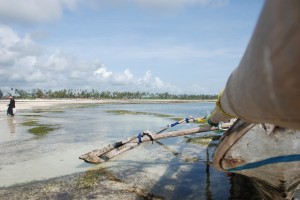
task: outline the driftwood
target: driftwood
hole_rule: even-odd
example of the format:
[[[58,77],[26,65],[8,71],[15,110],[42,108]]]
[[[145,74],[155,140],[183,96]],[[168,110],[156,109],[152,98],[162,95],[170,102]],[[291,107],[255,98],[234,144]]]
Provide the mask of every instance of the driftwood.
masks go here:
[[[223,123],[219,128],[217,127],[213,127],[209,125],[206,126],[177,131],[167,132],[163,134],[158,134],[152,133],[148,131],[143,132],[143,137],[138,138],[137,136],[130,137],[129,139],[125,140],[126,144],[122,145],[123,146],[118,147],[111,145],[108,146],[104,148],[95,150],[87,153],[79,157],[79,159],[81,159],[85,161],[85,162],[97,164],[97,163],[101,163],[107,161],[116,156],[135,147],[145,142],[154,141],[167,138],[176,137],[193,134],[203,132],[205,132],[217,130],[220,128],[224,129],[228,128],[233,124],[231,123]]]

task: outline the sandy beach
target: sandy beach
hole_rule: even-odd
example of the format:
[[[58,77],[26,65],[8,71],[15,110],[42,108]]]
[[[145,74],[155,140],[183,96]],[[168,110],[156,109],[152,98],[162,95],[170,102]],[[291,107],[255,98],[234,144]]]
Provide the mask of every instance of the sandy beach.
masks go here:
[[[113,101],[100,100],[80,99],[39,99],[29,100],[19,99],[15,99],[16,103],[16,106],[17,110],[32,109],[37,109],[43,107],[47,107],[56,105],[61,104],[83,104],[99,103],[104,103],[115,102],[112,100]],[[6,107],[9,102],[9,100],[0,100],[0,104],[1,108]]]
[[[36,99],[32,100],[22,99],[15,99],[16,103],[16,109],[18,110],[31,109],[36,109],[44,107],[48,107],[61,104],[101,104],[110,103],[112,104],[117,103],[122,104],[122,103],[126,104],[135,103],[172,103],[193,102],[205,102],[207,101],[195,100],[148,100],[134,99],[126,100],[128,99],[123,100],[109,99]],[[0,110],[5,109],[6,109],[7,105],[9,102],[9,100],[0,100]]]

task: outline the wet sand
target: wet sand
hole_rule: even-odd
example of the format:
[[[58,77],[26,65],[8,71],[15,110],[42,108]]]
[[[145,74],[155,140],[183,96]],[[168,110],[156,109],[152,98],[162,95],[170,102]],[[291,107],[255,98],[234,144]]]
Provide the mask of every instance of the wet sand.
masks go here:
[[[171,103],[192,102],[206,102],[206,101],[196,100],[146,100],[136,99],[128,100],[102,99],[39,99],[29,100],[19,99],[15,99],[16,103],[16,108],[17,110],[28,109],[35,109],[44,107],[48,107],[60,104],[95,104],[120,103],[118,104],[127,103]],[[9,100],[0,100],[0,110],[5,110],[7,109],[7,105],[9,102]],[[213,102],[211,101],[207,101],[208,102]]]
[[[165,199],[165,198],[151,194],[149,190],[158,181],[154,179],[150,181],[150,177],[140,177],[140,185],[131,184],[136,177],[128,177],[129,180],[120,179],[117,174],[107,170],[104,168],[100,168],[95,170],[84,172],[46,180],[30,182],[26,184],[20,184],[4,188],[0,188],[0,198],[11,199],[27,199],[42,200],[46,199],[65,200],[78,199],[82,200],[87,199],[99,199],[103,200],[110,199],[108,200],[117,199],[135,200],[142,199]],[[126,171],[122,171],[121,173],[126,173]]]
[[[86,171],[68,175],[58,176],[55,178],[45,179],[41,179],[4,187],[0,187],[0,199],[121,199],[168,199],[167,196],[171,199],[176,199],[174,195],[183,191],[181,181],[177,183],[177,177],[186,176],[188,177],[181,179],[186,181],[186,185],[192,188],[199,188],[201,184],[197,181],[193,184],[190,183],[193,172],[188,171],[195,166],[199,166],[199,162],[193,163],[182,161],[184,165],[180,165],[176,168],[177,164],[170,169],[170,163],[177,162],[172,160],[177,160],[176,156],[173,158],[172,156],[164,157],[164,153],[162,153],[160,147],[150,144],[148,149],[146,144],[141,148],[127,153],[113,162],[100,164],[94,167],[89,167]],[[10,119],[20,120],[28,112],[32,114],[32,109],[38,109],[49,108],[58,105],[87,104],[119,104],[124,103],[128,104],[143,103],[168,103],[172,102],[176,103],[185,101],[153,100],[83,100],[79,99],[75,100],[16,100],[17,116],[12,118],[4,116],[2,121],[6,124],[14,121]],[[8,101],[3,99],[0,103],[1,112],[7,108]],[[40,151],[41,147],[36,150],[45,156],[52,153]],[[28,151],[28,155],[20,157],[22,159],[32,156],[32,152]],[[37,168],[36,173],[41,170],[48,173],[44,168]],[[34,166],[36,159],[28,163]],[[197,173],[204,174],[205,167],[202,172],[197,170]],[[31,142],[26,142],[24,145],[29,146]],[[21,161],[17,155],[16,161],[21,162]],[[159,191],[164,191],[163,198]],[[155,151],[155,147],[159,150],[160,154]],[[28,133],[25,137],[32,137]],[[32,143],[39,142],[32,139]],[[196,196],[205,196],[202,193]],[[22,127],[17,125],[19,131]],[[64,160],[60,163],[65,163],[68,161]],[[156,157],[155,162],[151,159]],[[131,161],[129,166],[127,160]],[[17,132],[13,130],[15,136]],[[62,134],[58,136],[62,139]],[[6,159],[10,157],[2,156]],[[46,119],[55,119],[46,117]],[[140,166],[144,163],[146,166]],[[82,167],[83,163],[78,167]],[[145,158],[145,155],[150,156]],[[156,155],[161,155],[160,158]],[[56,169],[50,168],[54,171]],[[164,181],[172,179],[166,182]]]

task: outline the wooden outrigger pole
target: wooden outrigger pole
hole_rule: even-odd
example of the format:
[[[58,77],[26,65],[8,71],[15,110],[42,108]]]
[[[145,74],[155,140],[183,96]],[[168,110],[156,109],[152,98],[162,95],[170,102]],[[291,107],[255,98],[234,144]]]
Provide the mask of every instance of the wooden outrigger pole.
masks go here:
[[[121,148],[123,153],[124,149],[131,149],[129,143],[136,140],[137,139],[143,135],[135,135],[133,136],[128,138],[124,140],[110,144],[107,146],[103,148],[94,150],[83,155],[78,158],[81,159],[87,162],[97,164],[97,163],[106,162],[104,161],[108,160],[109,156],[105,156],[106,159],[103,159],[104,155],[112,151],[117,153],[114,154],[120,154],[121,152],[120,150]],[[185,123],[189,123],[190,121],[194,121],[194,118],[190,117],[187,117],[172,124],[168,125],[156,133],[157,134],[158,134],[166,130],[171,127],[173,127],[179,124]],[[102,158],[99,157],[102,156]]]
[[[78,158],[86,162],[96,164],[104,162],[109,160],[118,155],[136,147],[140,144],[146,142],[155,141],[168,138],[175,137],[183,136],[203,132],[207,132],[222,129],[228,129],[233,123],[224,123],[217,127],[211,127],[210,125],[194,128],[176,131],[168,132],[162,134],[158,134],[170,127],[169,126],[156,133],[151,132],[149,131],[145,131],[121,141],[113,144],[109,144],[109,145],[103,148],[97,149],[82,155]],[[175,126],[184,122],[189,122],[186,120],[195,120],[192,118],[188,118],[181,120],[171,125]]]

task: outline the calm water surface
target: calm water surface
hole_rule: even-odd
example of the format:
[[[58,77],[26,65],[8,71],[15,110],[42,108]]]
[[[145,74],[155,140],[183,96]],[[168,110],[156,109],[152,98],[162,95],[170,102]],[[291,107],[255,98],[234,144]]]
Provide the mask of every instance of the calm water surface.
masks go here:
[[[134,135],[144,130],[157,131],[175,121],[170,118],[157,116],[150,113],[167,114],[177,117],[202,116],[209,110],[213,109],[214,103],[174,103],[172,104],[114,104],[82,105],[63,105],[37,110],[26,110],[18,112],[14,118],[6,116],[6,112],[1,112],[0,123],[0,187],[5,187],[17,184],[22,184],[32,181],[45,180],[52,178],[95,169],[100,166],[106,168],[120,178],[126,179],[130,185],[138,185],[146,188],[153,194],[169,199],[233,199],[246,192],[251,192],[252,186],[246,181],[239,179],[237,185],[236,177],[228,177],[223,173],[216,170],[206,162],[211,160],[214,148],[209,148],[205,145],[186,143],[186,138],[182,137],[160,140],[161,144],[155,143],[144,144],[106,163],[95,165],[88,164],[78,159],[80,155]],[[30,126],[26,126],[22,123],[34,120],[39,124],[51,125],[57,129],[42,137],[38,137],[29,133]],[[118,110],[139,111],[148,113],[143,115],[120,115],[108,113],[107,110]],[[170,130],[193,128],[198,124],[188,123],[173,128]],[[201,136],[200,133],[189,137]]]

